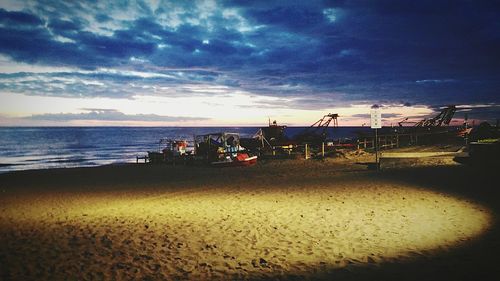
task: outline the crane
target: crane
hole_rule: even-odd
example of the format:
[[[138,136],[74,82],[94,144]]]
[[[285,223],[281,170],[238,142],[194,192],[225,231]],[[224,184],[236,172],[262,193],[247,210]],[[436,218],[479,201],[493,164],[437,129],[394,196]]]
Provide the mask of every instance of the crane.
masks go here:
[[[305,129],[296,136],[295,139],[300,142],[306,142],[319,143],[325,141],[327,136],[327,130],[331,122],[333,122],[333,128],[338,127],[338,122],[337,118],[340,116],[337,114],[328,113],[330,114],[325,115],[320,119],[314,123],[309,127]]]

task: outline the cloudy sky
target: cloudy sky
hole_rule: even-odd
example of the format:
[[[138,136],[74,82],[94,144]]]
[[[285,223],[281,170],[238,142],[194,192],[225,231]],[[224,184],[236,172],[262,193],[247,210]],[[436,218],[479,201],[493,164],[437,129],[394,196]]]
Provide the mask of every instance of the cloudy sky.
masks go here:
[[[500,116],[500,1],[379,0],[375,1],[154,1],[35,1],[1,0],[0,5],[0,125],[169,125],[188,126],[237,125],[264,125],[270,117],[288,125],[308,125],[328,113],[339,113],[339,125],[360,125],[367,122],[366,116],[372,103],[382,105],[385,124],[389,125],[406,117],[421,118],[435,114],[441,107],[451,104],[459,105],[458,119],[467,113],[471,119],[494,120]]]

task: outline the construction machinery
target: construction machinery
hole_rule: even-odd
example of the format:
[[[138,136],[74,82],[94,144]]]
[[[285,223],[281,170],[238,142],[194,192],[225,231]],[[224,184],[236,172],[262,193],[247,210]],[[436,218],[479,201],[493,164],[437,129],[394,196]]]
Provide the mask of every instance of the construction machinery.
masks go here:
[[[427,119],[423,119],[417,122],[414,122],[408,121],[408,117],[398,123],[400,127],[404,126],[404,124],[414,124],[413,127],[422,128],[426,128],[439,127],[443,125],[449,125],[456,111],[456,107],[454,105],[450,105],[450,106],[445,107],[439,114],[434,117]]]
[[[325,115],[320,119],[314,123],[309,127],[305,129],[301,132],[294,138],[297,142],[302,143],[313,143],[317,144],[325,141],[327,137],[327,130],[330,124],[330,123],[334,122],[333,123],[332,127],[338,127],[338,120],[339,114],[334,114],[328,113],[330,114]]]

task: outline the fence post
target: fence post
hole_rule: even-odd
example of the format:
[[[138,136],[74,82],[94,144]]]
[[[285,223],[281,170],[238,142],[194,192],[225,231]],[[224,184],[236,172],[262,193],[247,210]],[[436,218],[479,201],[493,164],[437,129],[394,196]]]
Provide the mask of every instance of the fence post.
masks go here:
[[[322,143],[322,155],[323,159],[325,156],[325,145],[323,141]]]
[[[306,160],[309,159],[308,149],[308,145],[306,142],[305,147],[305,158]]]

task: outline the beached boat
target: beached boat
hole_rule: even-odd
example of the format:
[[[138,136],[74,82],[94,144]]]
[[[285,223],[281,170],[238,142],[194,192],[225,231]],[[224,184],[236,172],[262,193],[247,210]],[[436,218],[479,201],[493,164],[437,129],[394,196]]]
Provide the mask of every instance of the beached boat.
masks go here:
[[[244,153],[238,153],[236,157],[229,157],[229,156],[222,160],[211,162],[210,164],[215,167],[220,167],[245,166],[249,166],[253,165],[257,163],[257,156],[249,156],[248,154]]]
[[[183,158],[185,158],[191,155],[192,151],[188,149],[188,142],[185,140],[177,140],[165,138],[159,140],[158,145],[158,151],[148,151],[148,156],[145,158],[151,163],[172,163]]]
[[[219,167],[248,166],[255,164],[257,161],[257,156],[250,156],[245,148],[240,145],[240,138],[238,133],[228,133],[224,132],[222,133],[216,133],[196,136],[195,139],[196,157],[209,163],[210,165]]]

